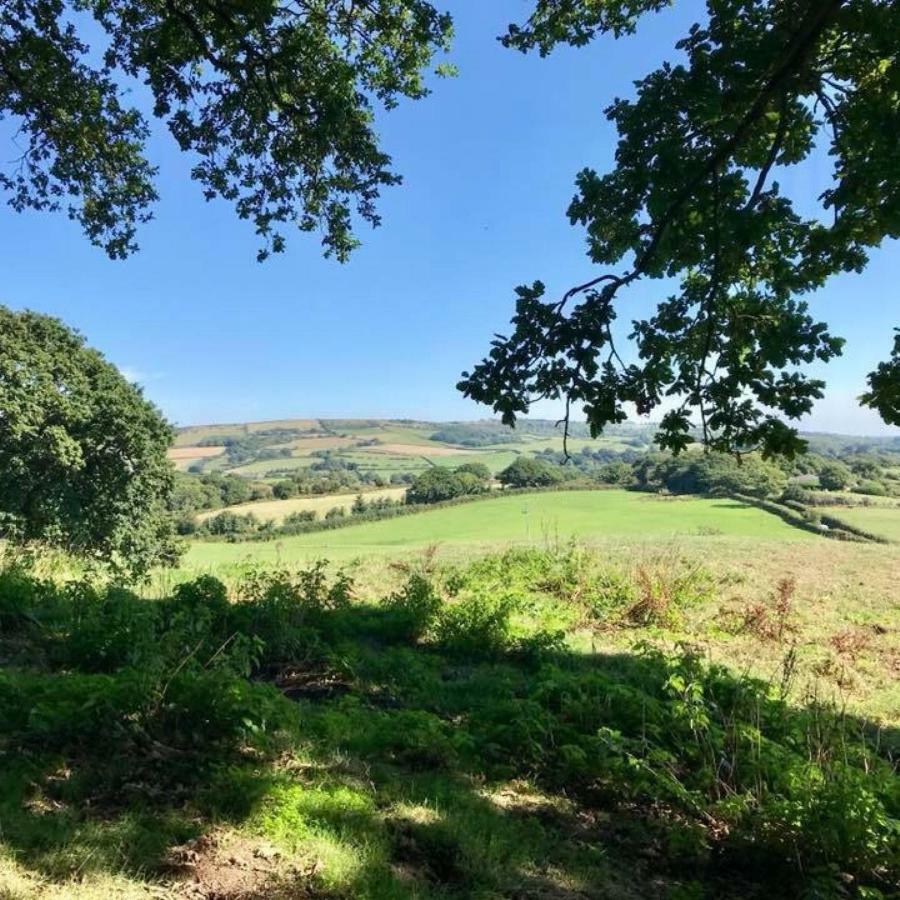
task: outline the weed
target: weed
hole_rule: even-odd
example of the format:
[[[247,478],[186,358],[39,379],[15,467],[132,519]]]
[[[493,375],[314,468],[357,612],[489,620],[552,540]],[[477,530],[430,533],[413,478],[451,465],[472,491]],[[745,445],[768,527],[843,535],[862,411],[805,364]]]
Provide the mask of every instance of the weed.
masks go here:
[[[796,590],[796,580],[786,576],[778,581],[773,595],[768,603],[752,603],[745,606],[734,628],[738,632],[750,633],[761,639],[782,642],[788,634],[796,632],[797,628],[793,621],[794,605],[794,598]]]
[[[431,582],[426,575],[413,572],[402,589],[390,595],[383,601],[382,606],[389,616],[389,630],[397,639],[415,641],[423,637],[433,625],[442,607],[442,600]]]

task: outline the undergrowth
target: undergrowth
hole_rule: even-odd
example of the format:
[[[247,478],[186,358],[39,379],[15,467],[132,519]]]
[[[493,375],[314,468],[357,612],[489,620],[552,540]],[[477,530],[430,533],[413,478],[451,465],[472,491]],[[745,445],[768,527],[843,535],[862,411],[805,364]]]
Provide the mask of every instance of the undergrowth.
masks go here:
[[[325,863],[309,873],[307,887],[330,897],[553,896],[549,884],[585,885],[626,871],[619,896],[886,896],[898,886],[900,792],[889,734],[874,738],[871,727],[812,697],[802,708],[788,703],[784,689],[707,664],[688,646],[668,653],[642,642],[629,653],[581,655],[567,648],[565,635],[574,628],[670,627],[717,589],[711,573],[670,556],[616,568],[575,544],[559,548],[508,551],[461,567],[420,566],[406,571],[403,587],[374,603],[355,596],[351,579],[321,563],[301,571],[254,570],[230,590],[209,575],[178,586],[166,599],[146,600],[120,587],[42,579],[14,567],[0,572],[0,843],[18,864],[57,880],[96,871],[161,874],[170,847],[224,823],[263,832],[288,852],[315,853]],[[772,612],[747,610],[744,627],[779,635],[786,626],[793,587],[779,585]],[[544,810],[538,819],[513,817],[509,806]]]

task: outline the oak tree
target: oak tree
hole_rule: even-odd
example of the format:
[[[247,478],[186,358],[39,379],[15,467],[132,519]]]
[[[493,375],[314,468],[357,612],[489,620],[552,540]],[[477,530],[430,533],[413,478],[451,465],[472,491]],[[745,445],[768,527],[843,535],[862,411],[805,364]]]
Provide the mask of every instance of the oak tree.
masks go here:
[[[157,409],[98,352],[85,346],[83,338],[55,318],[31,312],[14,312],[0,305],[0,539],[17,544],[41,543],[53,545],[84,559],[111,564],[125,574],[141,575],[155,565],[175,562],[178,555],[173,519],[174,468],[165,456],[174,433]]]
[[[807,298],[836,274],[864,269],[871,249],[900,234],[900,4],[886,0],[707,0],[707,16],[679,40],[680,62],[665,62],[637,83],[635,97],[614,99],[605,112],[619,134],[614,167],[604,174],[585,167],[568,211],[570,221],[586,228],[589,259],[603,268],[557,298],[549,298],[541,281],[519,287],[511,334],[495,336],[489,355],[458,384],[465,395],[492,406],[509,425],[539,397],[565,401],[566,415],[580,405],[594,435],[634,410],[640,415],[664,408],[657,441],[678,452],[698,437],[715,450],[794,454],[804,444],[784,420],[804,416],[822,394],[825,383],[804,373],[804,365],[837,357],[844,343],[811,315]],[[643,17],[672,4],[666,0],[538,0],[530,19],[501,38],[507,47],[547,54],[560,44],[583,45],[595,39],[632,33]],[[786,168],[811,164],[815,153],[830,158],[831,180],[818,198],[816,214],[804,214],[777,181]],[[889,422],[900,423],[900,336],[891,359],[872,373],[863,400]],[[630,286],[640,279],[663,281],[654,314],[631,321],[632,355],[623,351],[615,324]]]
[[[5,0],[0,6],[0,116],[14,121],[22,151],[15,165],[0,170],[0,184],[14,209],[64,210],[81,224],[88,239],[118,259],[136,250],[136,227],[151,217],[156,194],[154,165],[147,155],[148,117],[129,90],[137,80],[149,95],[150,114],[163,122],[179,146],[194,159],[192,173],[208,200],[219,196],[233,203],[240,218],[250,220],[262,241],[259,258],[284,249],[284,226],[320,232],[326,252],[344,260],[354,247],[353,216],[377,225],[376,201],[382,188],[399,182],[372,126],[375,107],[393,107],[400,97],[420,98],[428,92],[423,76],[436,51],[448,47],[451,20],[424,0],[13,0]]]

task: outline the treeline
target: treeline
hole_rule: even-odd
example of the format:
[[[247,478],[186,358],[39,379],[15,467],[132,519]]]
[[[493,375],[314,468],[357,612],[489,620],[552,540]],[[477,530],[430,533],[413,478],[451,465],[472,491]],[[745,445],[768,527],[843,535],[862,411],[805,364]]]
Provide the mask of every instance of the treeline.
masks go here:
[[[430,435],[430,440],[467,447],[482,447],[497,444],[513,444],[522,442],[521,436],[508,427],[491,423],[451,423],[444,426]]]
[[[785,492],[788,498],[820,505],[860,503],[859,499],[846,496],[843,492],[876,496],[900,496],[900,454],[889,452],[854,453],[838,458],[809,453],[791,460],[782,458],[765,461],[754,452],[738,458],[730,454],[689,452],[676,457],[666,453],[626,451],[619,453],[607,448],[594,449],[586,447],[566,460],[562,452],[547,449],[536,456],[555,467],[575,468],[582,476],[605,483],[647,490],[663,490],[673,493],[723,493],[736,492],[760,496],[775,496]]]

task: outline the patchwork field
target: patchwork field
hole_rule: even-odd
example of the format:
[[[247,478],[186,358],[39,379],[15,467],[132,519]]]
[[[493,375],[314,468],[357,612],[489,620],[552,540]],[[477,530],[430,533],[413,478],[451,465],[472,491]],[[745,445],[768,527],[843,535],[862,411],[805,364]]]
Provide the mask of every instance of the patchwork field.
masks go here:
[[[562,452],[563,432],[549,423],[525,423],[514,432],[494,422],[474,423],[437,423],[388,420],[337,420],[287,419],[258,423],[193,426],[180,430],[175,442],[175,450],[190,449],[200,443],[219,441],[241,442],[246,449],[239,462],[230,461],[220,454],[198,455],[179,465],[183,469],[201,462],[203,472],[228,472],[250,478],[276,479],[291,471],[314,465],[317,457],[326,452],[336,459],[355,466],[359,471],[388,477],[392,474],[420,472],[429,465],[454,466],[473,461],[484,462],[495,474],[521,454],[531,455],[547,451]],[[621,454],[648,445],[649,433],[644,428],[623,428],[595,440],[579,432],[569,437],[568,446],[570,453],[578,453],[585,449]],[[270,459],[265,451],[289,451],[289,456]]]
[[[282,419],[269,421],[246,423],[224,423],[204,425],[187,426],[179,429],[174,442],[175,447],[195,445],[200,442],[227,437],[246,435],[276,429],[306,431],[316,431],[321,430],[320,421],[313,419]]]
[[[192,464],[200,460],[210,459],[221,456],[225,451],[225,446],[174,446],[167,452],[167,456],[179,470],[185,470]]]

